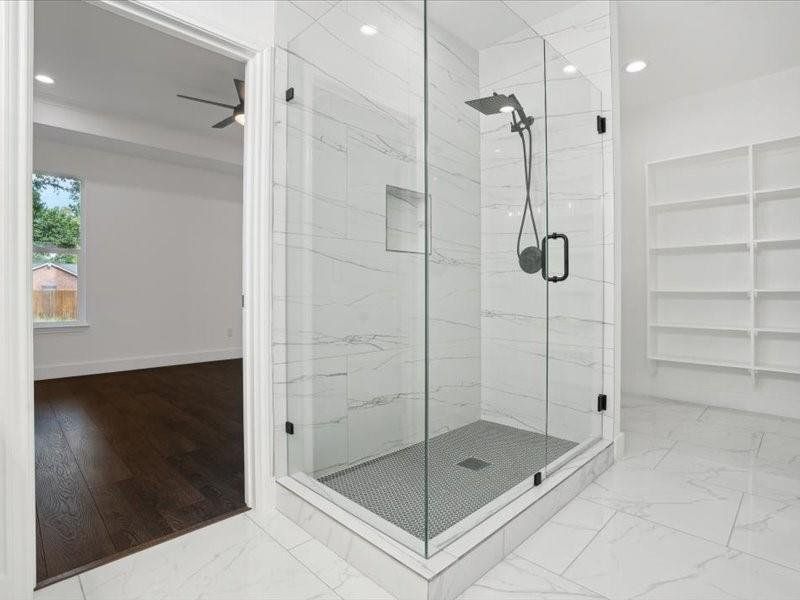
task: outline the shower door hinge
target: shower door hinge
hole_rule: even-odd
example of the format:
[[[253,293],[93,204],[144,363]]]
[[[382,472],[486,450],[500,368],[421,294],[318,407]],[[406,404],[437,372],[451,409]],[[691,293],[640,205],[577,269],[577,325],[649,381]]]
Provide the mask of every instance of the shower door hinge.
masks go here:
[[[599,394],[597,398],[598,402],[597,404],[597,408],[598,412],[606,411],[607,407],[607,395],[605,394]]]
[[[294,97],[294,89],[295,88],[291,87],[286,90],[285,94],[285,98],[287,102],[292,100]]]
[[[606,131],[606,118],[599,115],[598,114],[596,118],[597,130],[598,134],[604,134]]]
[[[242,292],[241,297],[241,307],[244,308],[245,308],[245,296]]]
[[[285,424],[285,432],[290,435],[294,435],[294,425],[292,422],[286,421]]]
[[[541,471],[537,472],[534,476],[534,486],[537,486],[541,484],[542,480],[542,475]]]

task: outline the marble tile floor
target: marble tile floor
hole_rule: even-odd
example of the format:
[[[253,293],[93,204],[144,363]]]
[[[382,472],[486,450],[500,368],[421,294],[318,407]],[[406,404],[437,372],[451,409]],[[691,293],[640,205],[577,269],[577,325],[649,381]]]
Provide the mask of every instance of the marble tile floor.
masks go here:
[[[622,423],[628,441],[624,457],[461,596],[461,600],[521,598],[536,600],[588,598],[624,599],[705,600],[740,598],[759,600],[797,600],[800,591],[800,422],[753,414],[641,397],[624,397]],[[106,565],[37,592],[35,600],[92,600],[217,598],[222,599],[299,598],[381,599],[389,595],[279,513],[257,514],[252,511],[136,554],[124,561]]]

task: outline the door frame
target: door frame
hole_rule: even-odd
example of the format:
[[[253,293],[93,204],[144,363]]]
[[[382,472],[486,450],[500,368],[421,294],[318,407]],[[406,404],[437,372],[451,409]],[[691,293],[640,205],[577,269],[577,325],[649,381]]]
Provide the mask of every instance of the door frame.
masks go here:
[[[31,210],[33,50],[34,13],[32,0],[23,0],[0,3],[0,144],[0,599],[31,599],[36,581],[35,480],[33,381],[33,331],[31,297]],[[243,404],[245,502],[251,509],[264,510],[274,506],[275,493],[271,447],[272,418],[271,315],[272,125],[273,47],[255,48],[249,42],[230,38],[210,30],[202,24],[142,1],[98,0],[92,4],[217,53],[246,62],[246,103],[248,108],[244,134],[242,250]]]

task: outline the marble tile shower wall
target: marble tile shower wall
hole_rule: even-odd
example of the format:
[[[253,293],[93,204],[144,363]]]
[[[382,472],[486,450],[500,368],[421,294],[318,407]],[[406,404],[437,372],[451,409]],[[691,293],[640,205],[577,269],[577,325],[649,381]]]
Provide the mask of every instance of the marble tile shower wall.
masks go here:
[[[534,130],[534,206],[539,227],[544,230],[545,211],[550,231],[567,232],[570,238],[570,280],[550,287],[549,310],[549,361],[545,361],[546,297],[542,279],[523,275],[517,267],[514,249],[524,195],[520,141],[509,133],[507,124],[492,118],[482,118],[482,285],[481,304],[482,413],[484,418],[542,431],[548,418],[550,433],[578,441],[601,435],[601,423],[596,417],[595,397],[601,390],[613,397],[613,195],[611,135],[597,136],[594,120],[598,113],[610,117],[610,106],[602,104],[601,89],[610,95],[609,3],[590,0],[558,13],[544,22],[527,23],[551,45],[547,58],[548,158],[549,204],[544,208],[544,152],[542,120]],[[480,52],[480,82],[482,94],[513,91],[537,118],[543,115],[544,96],[541,42],[525,31]],[[511,1],[508,5],[524,18],[531,3]],[[545,369],[549,366],[550,408],[545,412]],[[562,69],[568,62],[577,66],[579,74],[565,74]],[[613,430],[613,417],[609,412],[602,426]]]
[[[614,242],[615,238],[614,217],[614,165],[613,146],[616,129],[612,119],[611,14],[609,0],[586,0],[553,15],[545,20],[538,21],[530,17],[531,4],[525,0],[506,0],[507,4],[530,23],[533,29],[564,57],[565,61],[576,66],[578,72],[596,87],[601,93],[601,113],[607,120],[607,133],[600,137],[602,153],[602,244],[593,250],[595,258],[602,256],[602,313],[602,388],[609,398],[609,409],[603,416],[603,431],[608,438],[614,435],[614,423],[616,416],[613,411],[614,400],[619,392],[615,385],[614,340],[615,317],[614,290],[615,281]],[[587,322],[588,328],[595,327]]]
[[[285,5],[297,34],[276,52],[273,233],[274,307],[276,473],[287,463],[283,422],[288,418],[295,423],[295,434],[289,437],[288,470],[320,475],[420,441],[424,433],[424,255],[386,251],[386,184],[420,192],[424,190],[423,34],[421,16],[403,2],[342,2],[299,15],[291,3]],[[432,232],[430,271],[430,426],[432,435],[472,422],[480,416],[480,207],[478,119],[462,103],[477,92],[477,54],[443,35],[435,34],[429,47],[430,111],[429,182]],[[373,23],[381,35],[369,37],[358,33],[361,23]],[[294,87],[294,99],[285,102],[285,88]]]

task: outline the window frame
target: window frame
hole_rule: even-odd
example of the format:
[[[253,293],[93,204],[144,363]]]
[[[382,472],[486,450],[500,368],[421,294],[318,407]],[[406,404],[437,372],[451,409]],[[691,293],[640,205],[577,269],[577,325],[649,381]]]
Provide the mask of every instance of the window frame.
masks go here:
[[[78,280],[77,285],[78,301],[77,305],[78,311],[77,319],[68,321],[37,321],[33,319],[33,331],[43,333],[52,332],[78,330],[89,327],[87,315],[86,285],[86,177],[56,172],[45,169],[38,169],[34,167],[32,171],[32,176],[41,175],[76,180],[80,182],[80,247],[77,253],[78,259]],[[33,242],[30,247],[32,252]]]

